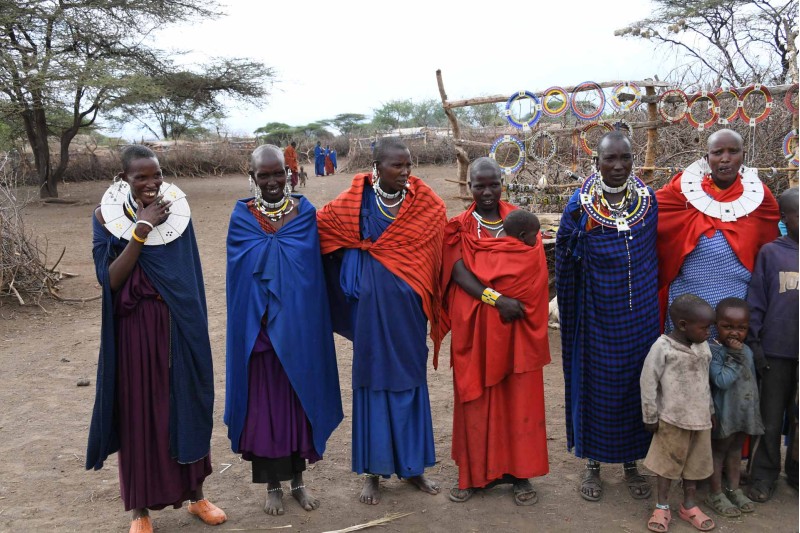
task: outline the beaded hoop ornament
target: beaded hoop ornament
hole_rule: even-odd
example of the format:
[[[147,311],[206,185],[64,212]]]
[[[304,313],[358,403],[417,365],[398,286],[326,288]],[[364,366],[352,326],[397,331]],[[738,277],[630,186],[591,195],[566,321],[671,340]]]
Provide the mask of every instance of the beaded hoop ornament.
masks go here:
[[[507,102],[505,108],[505,115],[510,124],[511,124],[518,129],[524,130],[528,130],[534,126],[539,120],[542,114],[542,107],[538,98],[531,91],[519,91],[518,93],[511,96]],[[533,100],[532,115],[530,119],[526,122],[518,121],[513,115],[511,108],[514,102],[518,101],[525,98]]]
[[[136,205],[131,198],[129,184],[123,180],[115,180],[109,187],[103,195],[100,206],[106,229],[117,238],[130,241],[136,225],[135,209]],[[185,194],[176,185],[163,182],[158,193],[167,201],[172,202],[169,207],[169,216],[164,222],[154,227],[146,239],[145,245],[150,246],[167,244],[179,238],[188,226],[190,219],[190,210]]]
[[[612,130],[616,130],[620,131],[625,130],[629,137],[632,137],[633,133],[633,129],[631,124],[627,121],[623,119],[615,119],[611,124]]]
[[[720,109],[719,102],[714,94],[706,91],[703,91],[692,96],[688,103],[687,110],[687,120],[691,126],[701,131],[707,129],[717,123]],[[699,101],[707,100],[707,109],[711,112],[709,117],[705,122],[701,122],[692,114],[692,107]]]
[[[726,125],[731,123],[737,119],[739,115],[739,106],[738,104],[740,95],[734,88],[724,89],[719,88],[715,93],[718,103],[726,99],[732,99],[734,103],[732,112],[724,116],[722,114],[722,105],[719,103],[720,115],[717,122],[722,125]],[[722,95],[726,95],[730,94],[732,98],[721,98]]]
[[[614,129],[612,125],[606,122],[592,122],[581,128],[580,135],[580,143],[583,150],[586,154],[593,156],[597,156],[597,152],[590,147],[588,136],[589,132],[596,128],[601,128],[608,132]]]
[[[550,161],[555,156],[557,149],[556,139],[550,132],[543,130],[538,130],[528,142],[528,155],[538,162],[543,163]],[[535,148],[538,141],[545,143],[549,142],[550,146],[549,152],[545,154],[541,154],[536,151]]]
[[[739,100],[739,114],[742,120],[751,126],[753,126],[765,120],[770,113],[773,106],[773,99],[771,94],[767,87],[760,84],[755,84],[745,89],[742,93]],[[748,116],[744,106],[746,100],[751,94],[760,93],[764,96],[765,102],[764,107],[760,115],[756,116]]]
[[[633,226],[642,221],[647,213],[652,203],[652,198],[647,187],[641,179],[631,175],[632,183],[629,182],[629,188],[635,196],[631,201],[632,209],[628,209],[618,217],[598,209],[595,199],[602,196],[601,177],[597,172],[585,179],[579,191],[580,199],[583,209],[592,220],[605,227],[615,228],[619,231],[627,231]]]
[[[748,215],[757,209],[762,203],[764,196],[764,187],[758,176],[756,169],[743,166],[739,169],[742,177],[743,192],[740,197],[730,202],[720,202],[708,195],[702,188],[702,180],[711,172],[705,157],[691,164],[683,173],[681,177],[681,189],[688,202],[699,211],[707,215],[725,222],[731,222]]]
[[[581,120],[588,121],[594,120],[601,116],[604,110],[606,100],[604,92],[600,85],[594,82],[588,81],[575,86],[572,97],[570,100],[570,107],[574,115]],[[591,90],[595,91],[600,96],[600,102],[595,110],[585,113],[579,109],[580,104],[576,95],[580,92],[588,91]]]
[[[615,110],[620,111],[633,111],[641,104],[641,90],[637,85],[631,82],[624,82],[612,88],[610,101]],[[632,93],[633,99],[626,98],[622,98],[623,94],[630,98],[631,94]],[[632,92],[623,92],[627,89]]]
[[[791,130],[784,138],[782,144],[783,152],[785,159],[787,159],[790,164],[794,166],[798,166],[798,135],[796,130]]]
[[[505,135],[496,139],[491,148],[489,156],[497,161],[496,154],[499,147],[505,144],[515,145],[518,149],[519,155],[513,166],[506,166],[498,161],[500,167],[504,174],[511,174],[520,169],[524,161],[526,152],[524,145],[519,139],[511,135]]]
[[[554,86],[547,89],[543,92],[541,97],[542,111],[547,117],[558,117],[563,115],[569,106],[569,96],[563,88],[556,86]],[[557,106],[551,107],[550,104],[554,99],[557,103],[559,98],[561,100]]]
[[[681,89],[675,88],[666,91],[660,95],[657,105],[659,113],[664,121],[672,123],[678,123],[686,116],[689,106],[689,102],[687,96]],[[664,108],[667,103],[667,98],[673,98],[675,97],[679,98],[683,104],[683,110],[680,114],[670,115],[666,112]]]
[[[797,98],[798,92],[798,84],[793,84],[787,91],[784,100],[785,105],[790,111],[793,115],[798,115],[798,106],[794,104],[793,100],[793,96]]]

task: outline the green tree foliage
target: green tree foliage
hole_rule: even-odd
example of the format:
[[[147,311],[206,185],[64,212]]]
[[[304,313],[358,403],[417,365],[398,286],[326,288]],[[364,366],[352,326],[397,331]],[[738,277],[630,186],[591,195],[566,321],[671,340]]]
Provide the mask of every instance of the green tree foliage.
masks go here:
[[[644,39],[670,47],[686,56],[688,61],[681,69],[697,82],[704,83],[710,87],[726,85],[741,86],[756,82],[771,84],[790,83],[793,69],[796,77],[796,49],[793,44],[798,35],[798,1],[792,0],[653,0],[654,9],[651,17],[638,21],[616,31],[614,35]]]
[[[332,133],[325,128],[329,125],[327,121],[317,121],[305,125],[297,126],[291,126],[287,124],[279,122],[272,122],[258,128],[253,133],[258,137],[259,142],[273,144],[280,146],[284,145],[292,140],[296,140],[303,137],[315,139],[329,139],[333,137]]]
[[[214,1],[202,0],[0,0],[0,117],[16,117],[22,122],[27,140],[32,148],[42,197],[57,197],[57,186],[69,163],[69,144],[78,132],[93,125],[99,114],[117,102],[134,105],[124,99],[129,93],[142,87],[141,74],[146,73],[157,80],[174,71],[164,52],[148,45],[152,33],[166,25],[191,18],[213,18],[219,15]],[[59,157],[53,167],[48,139],[51,135],[59,140]]]
[[[414,102],[409,99],[404,100],[396,100],[385,103],[379,108],[373,110],[373,117],[371,125],[374,129],[391,129],[409,127],[447,127],[449,124],[440,101],[433,99],[427,99],[420,102]]]
[[[156,136],[166,139],[176,139],[205,131],[205,124],[224,118],[223,97],[245,102],[257,106],[261,105],[266,94],[265,87],[273,77],[273,70],[258,62],[238,59],[224,59],[197,67],[196,71],[181,70],[168,63],[156,76],[144,71],[130,77],[130,90],[115,103],[117,122],[136,121]]]
[[[367,115],[356,113],[343,113],[345,114],[340,114],[333,118],[328,120],[327,122],[338,130],[341,134],[346,135],[352,133],[357,130],[362,128],[365,124],[364,124],[367,119]]]

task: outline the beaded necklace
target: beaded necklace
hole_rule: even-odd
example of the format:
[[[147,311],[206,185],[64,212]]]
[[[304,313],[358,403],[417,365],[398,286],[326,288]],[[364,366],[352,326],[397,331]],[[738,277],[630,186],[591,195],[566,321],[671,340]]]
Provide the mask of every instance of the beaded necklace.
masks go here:
[[[477,232],[478,239],[481,239],[482,237],[481,229],[482,227],[490,231],[495,232],[494,237],[500,237],[500,234],[504,232],[503,222],[502,218],[495,221],[487,221],[482,218],[476,211],[473,211],[472,215],[478,223]]]
[[[275,210],[270,211],[268,207],[276,205],[264,201],[261,199],[255,199],[255,206],[258,210],[260,212],[273,222],[277,222],[290,213],[294,207],[294,201],[289,197],[284,197],[282,204]]]
[[[397,217],[392,216],[388,211],[390,209],[396,207],[402,203],[406,196],[406,188],[391,194],[387,193],[379,186],[379,179],[374,182],[373,188],[375,195],[376,203],[381,213],[391,220],[396,220]],[[385,202],[382,198],[393,199],[400,197],[395,203],[390,204]]]

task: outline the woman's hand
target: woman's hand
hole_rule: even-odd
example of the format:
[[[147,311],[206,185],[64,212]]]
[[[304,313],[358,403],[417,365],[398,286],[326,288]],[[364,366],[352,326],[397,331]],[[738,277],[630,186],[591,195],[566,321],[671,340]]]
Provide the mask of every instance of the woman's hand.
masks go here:
[[[136,199],[137,207],[137,221],[147,222],[155,226],[157,226],[165,221],[169,216],[169,208],[171,202],[163,200],[163,196],[158,196],[155,201],[144,207],[140,199]],[[144,238],[149,234],[151,228],[145,224],[137,224],[136,228],[136,232],[139,237]]]
[[[518,319],[521,319],[525,317],[525,307],[519,300],[504,296],[500,296],[497,300],[495,306],[500,314],[501,319],[504,323],[508,323]]]

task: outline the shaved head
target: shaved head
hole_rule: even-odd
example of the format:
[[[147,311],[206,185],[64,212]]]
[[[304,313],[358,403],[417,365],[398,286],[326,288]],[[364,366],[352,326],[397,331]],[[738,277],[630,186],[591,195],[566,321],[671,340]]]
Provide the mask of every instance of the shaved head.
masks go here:
[[[468,171],[468,180],[471,181],[473,175],[480,171],[489,170],[493,172],[497,178],[501,178],[502,174],[502,170],[496,160],[487,156],[476,159],[473,163],[470,164]]]
[[[725,138],[731,138],[736,139],[739,145],[743,150],[744,146],[744,141],[741,135],[737,132],[731,129],[722,129],[715,132],[709,136],[707,141],[707,145],[710,151],[712,145],[719,140]]]
[[[780,196],[778,201],[781,213],[798,213],[798,202],[799,196],[797,186],[784,191]]]
[[[252,153],[250,161],[250,167],[253,171],[265,157],[272,156],[276,158],[281,162],[281,166],[285,166],[285,161],[283,151],[277,146],[269,144],[258,146]]]

